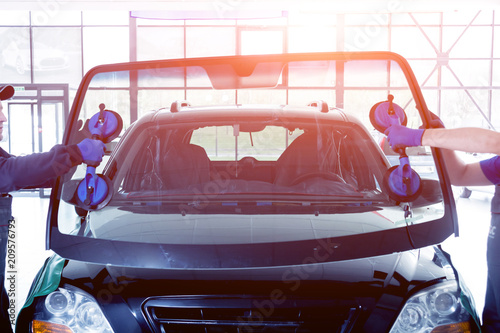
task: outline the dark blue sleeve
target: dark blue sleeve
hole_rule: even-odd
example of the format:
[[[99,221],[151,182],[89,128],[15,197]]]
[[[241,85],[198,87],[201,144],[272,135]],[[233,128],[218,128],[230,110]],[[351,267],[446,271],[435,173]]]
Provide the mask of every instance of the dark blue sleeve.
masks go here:
[[[30,187],[45,187],[51,183],[57,177],[66,173],[73,167],[83,162],[79,149],[76,145],[55,145],[49,152],[41,153],[35,153],[30,155],[14,157],[0,157],[0,192],[4,193]]]
[[[500,159],[499,155],[494,157],[486,160],[480,161],[480,165],[483,172],[487,179],[491,182],[496,185],[500,184]]]

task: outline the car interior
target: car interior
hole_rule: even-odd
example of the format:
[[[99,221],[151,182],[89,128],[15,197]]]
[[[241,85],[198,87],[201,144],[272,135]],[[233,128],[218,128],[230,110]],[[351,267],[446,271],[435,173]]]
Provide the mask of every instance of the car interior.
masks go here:
[[[365,153],[370,149],[363,144],[359,145],[359,136],[348,129],[327,127],[321,128],[312,127],[306,129],[278,153],[270,157],[259,156],[263,152],[258,150],[252,156],[242,150],[241,155],[236,157],[234,147],[223,155],[220,151],[215,156],[210,147],[205,148],[198,144],[189,141],[196,129],[161,130],[143,143],[144,147],[138,150],[143,154],[130,164],[121,189],[124,193],[151,191],[160,191],[164,193],[233,193],[282,193],[335,194],[360,196],[359,191],[376,191],[386,166],[381,160],[375,163],[367,163],[374,155]],[[366,165],[372,165],[371,171]]]

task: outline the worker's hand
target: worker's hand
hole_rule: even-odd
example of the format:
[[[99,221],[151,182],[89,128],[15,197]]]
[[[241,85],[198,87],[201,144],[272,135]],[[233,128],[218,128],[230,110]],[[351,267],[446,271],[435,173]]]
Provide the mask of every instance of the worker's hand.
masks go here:
[[[407,147],[420,146],[422,141],[422,136],[425,129],[412,129],[405,126],[399,125],[392,125],[385,131],[390,145],[393,150],[402,148]]]
[[[96,166],[100,164],[104,155],[105,150],[106,146],[102,141],[86,138],[79,143],[77,145],[81,153],[83,160],[87,165]]]

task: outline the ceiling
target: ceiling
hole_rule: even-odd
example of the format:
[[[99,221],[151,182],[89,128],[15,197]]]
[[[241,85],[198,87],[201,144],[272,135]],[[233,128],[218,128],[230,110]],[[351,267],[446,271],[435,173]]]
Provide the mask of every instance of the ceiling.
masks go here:
[[[0,10],[28,10],[33,11],[40,10],[50,12],[62,10],[151,10],[174,11],[211,11],[222,12],[226,11],[267,10],[277,10],[313,12],[396,12],[437,12],[465,9],[500,9],[500,4],[498,0],[438,0],[312,0],[212,0],[208,1],[198,0],[148,0],[144,1],[134,0],[124,0],[120,1],[114,0],[0,0]]]

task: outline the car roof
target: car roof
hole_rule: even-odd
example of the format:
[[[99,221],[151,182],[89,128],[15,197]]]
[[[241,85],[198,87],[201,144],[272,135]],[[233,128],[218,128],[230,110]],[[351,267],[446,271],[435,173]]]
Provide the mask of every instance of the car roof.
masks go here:
[[[343,110],[336,108],[331,108],[320,102],[316,102],[303,106],[259,104],[218,105],[194,106],[185,102],[179,102],[175,101],[170,108],[164,108],[150,113],[139,119],[139,123],[154,121],[162,123],[192,122],[201,121],[231,121],[231,119],[251,118],[256,119],[271,119],[279,118],[286,119],[294,123],[308,120],[344,122],[349,122],[364,127],[360,121],[354,115],[349,115]]]

